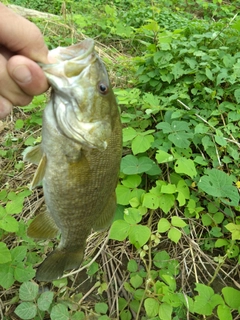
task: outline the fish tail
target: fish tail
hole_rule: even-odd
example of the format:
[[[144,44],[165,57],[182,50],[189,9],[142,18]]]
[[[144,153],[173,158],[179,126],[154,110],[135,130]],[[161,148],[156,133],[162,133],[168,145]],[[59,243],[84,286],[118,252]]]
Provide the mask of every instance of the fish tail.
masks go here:
[[[72,252],[67,252],[66,249],[62,250],[58,249],[54,250],[43,262],[38,268],[36,275],[36,279],[39,281],[50,281],[55,280],[61,278],[65,270],[69,270],[74,269],[79,267],[83,259],[84,252],[84,248],[82,248]]]

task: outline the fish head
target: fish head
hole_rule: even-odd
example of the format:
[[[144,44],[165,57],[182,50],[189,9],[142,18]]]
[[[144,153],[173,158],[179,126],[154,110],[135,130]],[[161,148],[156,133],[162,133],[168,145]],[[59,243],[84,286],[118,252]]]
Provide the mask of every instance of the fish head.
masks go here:
[[[52,87],[52,104],[53,112],[59,131],[68,137],[80,143],[84,148],[96,148],[100,150],[106,149],[113,130],[114,120],[118,114],[118,110],[115,97],[113,93],[106,69],[104,65],[94,49],[94,41],[91,39],[86,39],[80,43],[66,48],[56,48],[50,54],[55,57],[56,63],[46,65],[40,64],[48,80]]]

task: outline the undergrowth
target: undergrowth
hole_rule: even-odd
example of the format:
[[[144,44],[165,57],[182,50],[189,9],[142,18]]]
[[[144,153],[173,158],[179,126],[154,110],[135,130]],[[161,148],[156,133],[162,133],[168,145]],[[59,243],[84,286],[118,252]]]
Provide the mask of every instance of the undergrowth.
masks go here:
[[[48,21],[34,20],[42,30],[49,49],[59,45],[67,46],[89,36],[97,39],[97,50],[107,66],[121,111],[123,127],[123,154],[117,190],[118,205],[114,221],[108,237],[107,232],[91,234],[88,241],[84,266],[52,284],[38,283],[34,280],[35,267],[55,244],[55,240],[36,242],[26,236],[27,226],[34,215],[43,209],[44,201],[41,187],[32,192],[27,189],[35,170],[34,166],[23,163],[21,154],[24,149],[41,141],[41,115],[47,99],[45,95],[37,96],[29,106],[18,108],[4,121],[0,122],[1,155],[0,226],[0,284],[2,288],[0,298],[2,319],[86,319],[156,320],[205,319],[231,320],[240,318],[239,251],[240,230],[239,203],[240,173],[239,159],[240,91],[240,53],[239,46],[240,20],[236,13],[240,6],[239,1],[122,1],[117,1],[107,4],[99,1],[53,1],[48,8],[49,13],[58,14],[61,7],[62,18]],[[45,1],[25,2],[33,9],[46,10]]]

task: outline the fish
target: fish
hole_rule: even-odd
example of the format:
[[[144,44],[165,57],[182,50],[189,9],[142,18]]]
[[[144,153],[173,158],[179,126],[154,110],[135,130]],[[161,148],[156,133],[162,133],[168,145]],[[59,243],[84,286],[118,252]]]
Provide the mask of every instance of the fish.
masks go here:
[[[55,237],[60,233],[61,237],[58,245],[37,268],[36,277],[37,281],[51,281],[61,278],[66,270],[77,269],[83,262],[86,240],[92,229],[97,231],[107,229],[111,224],[116,208],[116,189],[122,152],[122,128],[119,109],[110,82],[105,66],[96,52],[94,40],[89,38],[75,45],[53,49],[51,53],[54,57],[56,62],[52,64],[39,64],[44,72],[52,89],[51,96],[43,113],[42,134],[42,140],[40,144],[27,150],[24,155],[24,161],[29,161],[38,165],[31,184],[32,189],[42,182],[46,211],[36,216],[29,226],[27,232],[28,236],[37,239],[50,239]]]

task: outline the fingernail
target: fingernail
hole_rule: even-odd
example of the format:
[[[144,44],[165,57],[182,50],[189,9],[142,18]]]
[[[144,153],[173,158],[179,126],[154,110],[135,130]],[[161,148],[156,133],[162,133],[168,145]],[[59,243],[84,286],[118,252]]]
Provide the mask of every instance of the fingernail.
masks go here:
[[[31,73],[27,67],[28,66],[23,65],[19,65],[21,66],[16,67],[13,72],[13,76],[16,81],[20,83],[25,84],[31,81],[32,80],[32,76]]]

